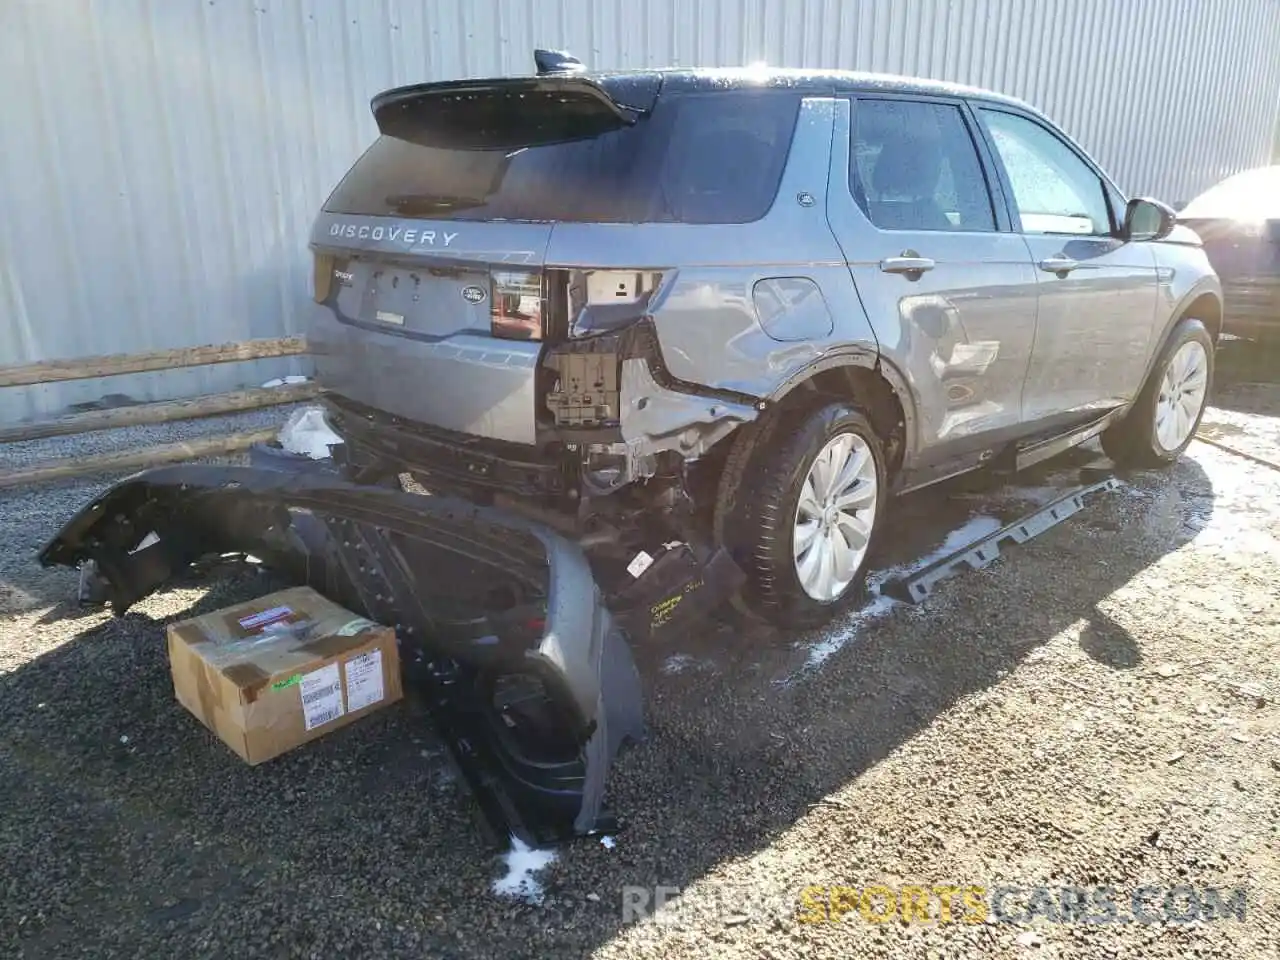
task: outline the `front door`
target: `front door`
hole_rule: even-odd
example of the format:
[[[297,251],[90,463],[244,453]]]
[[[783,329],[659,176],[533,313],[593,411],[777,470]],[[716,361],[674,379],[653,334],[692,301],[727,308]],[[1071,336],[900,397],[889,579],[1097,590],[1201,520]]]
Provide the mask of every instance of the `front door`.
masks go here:
[[[977,132],[962,102],[941,98],[860,96],[838,111],[828,192],[828,215],[885,360],[895,365],[910,383],[917,400],[919,456],[913,466],[925,474],[965,468],[988,457],[1020,432],[1021,398],[1036,331],[1036,277],[1024,241],[1012,231],[1002,202],[995,202],[979,154]]]
[[[977,111],[992,144],[1009,193],[1015,221],[1029,247],[1039,283],[1037,331],[1021,410],[1028,423],[1068,418],[1084,419],[1131,400],[1141,387],[1154,331],[1157,302],[1157,269],[1151,245],[1120,240],[1118,216],[1099,173],[1057,133],[1030,116],[996,107],[980,106]]]

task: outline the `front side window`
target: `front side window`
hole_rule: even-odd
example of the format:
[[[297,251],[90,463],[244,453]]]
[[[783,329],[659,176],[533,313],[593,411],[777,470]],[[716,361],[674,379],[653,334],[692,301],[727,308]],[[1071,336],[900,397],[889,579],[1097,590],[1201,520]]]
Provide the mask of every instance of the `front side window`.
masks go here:
[[[1073,149],[1043,126],[1027,118],[1002,111],[984,108],[980,110],[1010,182],[1024,233],[1108,236],[1113,231],[1103,182]]]
[[[851,149],[850,188],[859,206],[876,227],[892,230],[969,231],[995,231],[995,222],[989,193],[977,151],[959,107],[948,104],[894,99],[861,99],[856,101]]]

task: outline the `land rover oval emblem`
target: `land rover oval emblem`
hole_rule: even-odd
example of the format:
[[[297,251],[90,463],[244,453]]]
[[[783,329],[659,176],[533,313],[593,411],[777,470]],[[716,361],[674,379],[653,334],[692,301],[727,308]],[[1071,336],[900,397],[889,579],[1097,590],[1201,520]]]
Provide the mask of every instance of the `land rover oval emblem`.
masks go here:
[[[486,293],[482,287],[475,285],[470,285],[465,287],[461,291],[461,295],[463,299],[472,304],[478,304],[484,301],[486,297]]]

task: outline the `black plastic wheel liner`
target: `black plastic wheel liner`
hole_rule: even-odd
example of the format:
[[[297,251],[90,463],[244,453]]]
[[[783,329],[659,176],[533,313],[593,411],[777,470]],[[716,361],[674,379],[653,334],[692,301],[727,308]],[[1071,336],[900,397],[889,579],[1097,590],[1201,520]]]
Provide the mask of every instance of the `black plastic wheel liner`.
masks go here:
[[[500,846],[514,836],[536,845],[613,828],[613,819],[602,811],[608,769],[623,741],[644,736],[640,683],[625,636],[612,619],[580,548],[545,527],[511,514],[458,501],[348,483],[336,477],[240,467],[180,466],[145,471],[121,482],[75,514],[40,553],[41,564],[91,568],[98,594],[119,614],[207,555],[249,553],[289,581],[312,588],[353,611],[396,628],[407,690],[420,696],[485,816],[481,822]],[[497,690],[524,690],[520,704],[498,704]]]

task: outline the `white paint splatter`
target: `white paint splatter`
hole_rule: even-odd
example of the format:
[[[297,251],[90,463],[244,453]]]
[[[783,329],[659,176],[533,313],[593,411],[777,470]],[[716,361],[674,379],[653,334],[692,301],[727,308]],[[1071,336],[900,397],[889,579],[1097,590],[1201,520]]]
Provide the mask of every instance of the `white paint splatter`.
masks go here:
[[[551,850],[531,848],[513,835],[510,849],[504,856],[507,874],[493,882],[493,892],[499,895],[517,898],[532,904],[541,903],[543,898],[542,887],[534,875],[556,859],[555,853]]]
[[[887,614],[899,602],[879,592],[886,581],[911,574],[976,540],[995,532],[1003,525],[997,518],[985,515],[975,515],[959,527],[949,532],[939,546],[908,564],[900,565],[876,572],[868,578],[867,589],[871,598],[868,603],[845,617],[826,637],[809,647],[804,670],[818,668],[854,638],[865,625]]]

